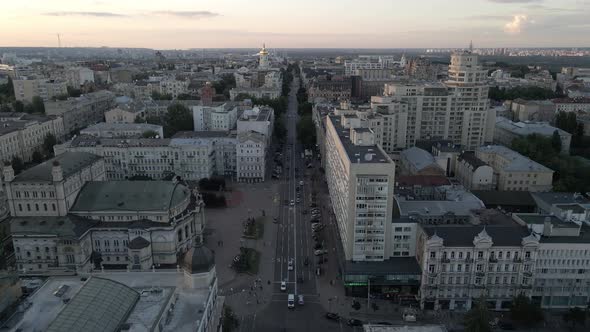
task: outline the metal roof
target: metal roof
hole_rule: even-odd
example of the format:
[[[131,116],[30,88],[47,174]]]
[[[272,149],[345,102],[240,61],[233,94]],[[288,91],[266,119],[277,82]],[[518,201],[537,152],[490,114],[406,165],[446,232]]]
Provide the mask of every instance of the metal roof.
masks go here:
[[[81,169],[90,165],[101,159],[101,157],[90,153],[82,152],[67,152],[26,170],[16,176],[13,182],[53,182],[52,173],[53,163],[58,161],[62,168],[64,179],[80,170]]]
[[[91,277],[62,311],[58,315],[49,326],[47,332],[65,332],[82,331],[87,332],[118,331],[121,325],[125,320],[141,296],[138,292],[123,284],[112,280],[95,277]]]
[[[97,182],[87,182],[81,190],[74,204],[70,210],[72,213],[88,211],[166,211],[189,197],[190,193],[189,189],[185,186],[167,181],[99,181]]]

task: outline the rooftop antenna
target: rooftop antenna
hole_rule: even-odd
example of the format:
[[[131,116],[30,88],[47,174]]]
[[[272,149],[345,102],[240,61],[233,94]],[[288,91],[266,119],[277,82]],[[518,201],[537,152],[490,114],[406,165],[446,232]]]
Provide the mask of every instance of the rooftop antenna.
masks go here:
[[[57,33],[58,47],[61,48],[62,46],[61,47],[61,42],[60,33]]]

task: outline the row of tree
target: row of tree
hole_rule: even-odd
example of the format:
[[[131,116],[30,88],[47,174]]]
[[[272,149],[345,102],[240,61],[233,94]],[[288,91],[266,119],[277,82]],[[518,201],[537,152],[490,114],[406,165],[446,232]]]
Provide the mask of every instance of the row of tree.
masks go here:
[[[163,117],[153,116],[147,118],[146,122],[151,124],[162,125],[165,137],[170,137],[181,131],[193,131],[194,128],[192,112],[185,105],[178,103],[174,103],[168,107],[167,112]]]
[[[561,141],[558,134],[554,133],[552,137],[546,137],[534,134],[525,137],[514,139],[511,145],[512,149],[533,160],[555,171],[553,185],[554,191],[571,192],[590,192],[590,165],[582,161],[578,158],[562,154],[560,152]]]
[[[490,87],[489,92],[489,98],[497,101],[512,100],[520,98],[526,100],[551,99],[559,97],[556,93],[551,90],[539,87],[533,86],[527,86],[525,87],[517,87],[506,89],[507,88]]]

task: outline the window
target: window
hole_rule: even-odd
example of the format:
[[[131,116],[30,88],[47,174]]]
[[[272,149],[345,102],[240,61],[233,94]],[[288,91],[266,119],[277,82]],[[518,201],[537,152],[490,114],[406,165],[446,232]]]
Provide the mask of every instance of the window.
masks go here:
[[[482,264],[477,264],[476,267],[476,271],[481,272],[483,268]]]
[[[479,251],[478,254],[478,259],[484,258],[483,257],[484,254],[483,251]]]
[[[432,251],[431,253],[430,251],[430,258],[436,258],[436,252]]]
[[[435,265],[429,265],[428,271],[431,273],[434,273],[435,271]]]
[[[531,257],[531,253],[532,252],[529,251],[525,252],[525,257],[526,259],[530,259]]]

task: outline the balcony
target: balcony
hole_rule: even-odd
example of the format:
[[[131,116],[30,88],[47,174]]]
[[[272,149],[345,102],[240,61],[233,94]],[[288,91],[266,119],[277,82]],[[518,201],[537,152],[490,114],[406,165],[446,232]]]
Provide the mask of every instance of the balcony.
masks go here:
[[[472,263],[473,261],[473,259],[471,258],[465,258],[465,262],[468,263]]]
[[[523,289],[532,289],[532,285],[521,285],[520,288]]]
[[[494,257],[490,257],[489,260],[490,263],[497,263],[498,261],[498,259]]]
[[[531,277],[532,277],[532,272],[530,271],[525,271],[524,274],[524,276]]]
[[[480,276],[481,277],[485,276],[485,272],[481,271],[477,271],[479,272],[476,272],[476,276]]]
[[[521,263],[523,261],[521,260],[523,259],[517,257],[513,258],[513,262],[517,263]]]
[[[443,263],[450,263],[450,259],[448,258],[442,258],[441,261]]]

